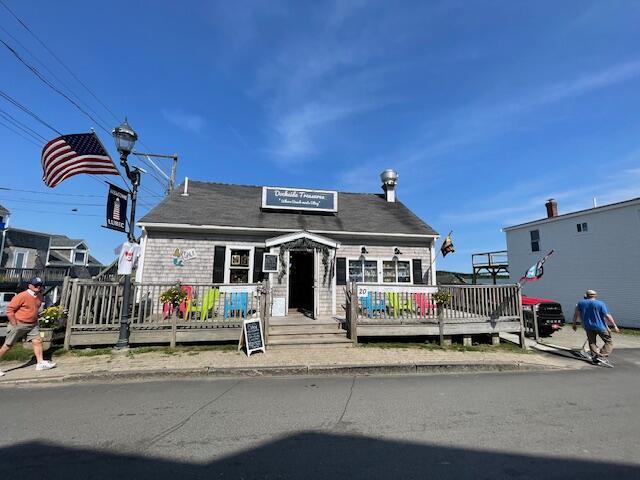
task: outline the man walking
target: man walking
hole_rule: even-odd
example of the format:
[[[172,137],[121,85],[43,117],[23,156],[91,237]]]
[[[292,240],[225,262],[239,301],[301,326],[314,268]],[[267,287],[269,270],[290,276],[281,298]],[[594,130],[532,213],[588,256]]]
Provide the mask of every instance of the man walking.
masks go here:
[[[0,349],[0,359],[10,350],[15,343],[25,339],[32,342],[34,353],[37,360],[36,371],[45,370],[54,368],[57,364],[43,359],[43,350],[42,341],[38,327],[38,316],[40,307],[44,301],[42,293],[43,287],[43,283],[42,279],[38,277],[34,277],[29,282],[28,289],[14,297],[7,307],[6,311],[9,322],[4,345]],[[5,375],[0,369],[0,376]]]
[[[612,366],[608,361],[608,357],[613,349],[613,343],[611,337],[611,331],[608,326],[607,321],[612,325],[616,333],[619,333],[619,329],[616,324],[605,303],[596,299],[598,293],[593,290],[587,290],[584,299],[579,301],[574,312],[572,329],[577,330],[577,322],[580,317],[586,333],[592,358],[594,364],[602,364],[606,366]],[[596,344],[597,335],[604,341],[604,346],[599,350]]]

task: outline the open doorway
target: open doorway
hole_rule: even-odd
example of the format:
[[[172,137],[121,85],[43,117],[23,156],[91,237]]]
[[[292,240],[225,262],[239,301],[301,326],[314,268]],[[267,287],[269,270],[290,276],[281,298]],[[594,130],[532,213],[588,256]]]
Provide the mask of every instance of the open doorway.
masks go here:
[[[310,251],[290,251],[289,286],[289,309],[291,313],[299,312],[309,317],[313,317],[314,307],[314,292],[313,288],[314,282],[314,267],[313,265],[314,253]]]

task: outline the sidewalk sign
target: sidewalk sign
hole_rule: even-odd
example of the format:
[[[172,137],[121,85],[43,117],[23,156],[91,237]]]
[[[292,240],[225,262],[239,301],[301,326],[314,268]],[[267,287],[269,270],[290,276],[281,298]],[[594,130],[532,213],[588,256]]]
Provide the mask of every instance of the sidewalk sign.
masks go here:
[[[261,351],[266,354],[262,326],[260,318],[253,318],[244,320],[238,348],[239,352],[246,344],[246,354],[248,356],[257,351]]]

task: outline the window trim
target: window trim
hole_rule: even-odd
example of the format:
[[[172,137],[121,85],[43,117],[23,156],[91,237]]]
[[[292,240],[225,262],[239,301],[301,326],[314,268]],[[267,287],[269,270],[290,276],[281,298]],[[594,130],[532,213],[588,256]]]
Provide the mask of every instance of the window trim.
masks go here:
[[[14,266],[11,268],[23,269],[27,268],[26,266],[28,263],[29,253],[31,253],[27,250],[23,249],[16,249],[14,251],[12,265]],[[17,266],[17,262],[18,254],[22,254],[24,255],[23,260],[23,265],[19,267]]]
[[[413,285],[413,265],[412,258],[402,255],[404,256],[398,256],[398,262],[407,262],[409,265],[409,282],[398,282],[398,277],[397,266],[396,264],[395,282],[384,282],[383,271],[383,261],[393,261],[393,257],[383,256],[385,257],[375,256],[376,257],[367,256],[363,257],[365,261],[377,261],[377,275],[378,281],[372,284],[378,285],[397,286]],[[349,271],[349,261],[361,261],[360,257],[346,256],[346,276],[347,282],[351,282]],[[364,275],[362,284],[363,283],[369,284],[373,282],[364,282]]]
[[[529,230],[529,232],[530,248],[532,253],[540,252],[541,251],[540,240],[540,230],[538,229]],[[536,232],[537,239],[533,239],[533,233]],[[534,244],[536,244],[538,249],[534,249]]]
[[[580,222],[576,224],[577,232],[579,234],[589,233],[588,222]]]
[[[240,269],[248,271],[248,282],[245,284],[252,284],[254,265],[255,245],[243,245],[234,244],[230,245],[225,245],[226,249],[224,271],[224,284],[230,284],[231,269]],[[249,250],[249,263],[248,267],[243,267],[231,266],[231,250]]]
[[[73,251],[72,249],[72,257],[73,257],[71,261],[73,265],[81,265],[83,266],[87,265],[88,257],[88,250],[78,250],[74,249]],[[83,255],[83,261],[79,263],[76,259],[76,255],[81,252]]]

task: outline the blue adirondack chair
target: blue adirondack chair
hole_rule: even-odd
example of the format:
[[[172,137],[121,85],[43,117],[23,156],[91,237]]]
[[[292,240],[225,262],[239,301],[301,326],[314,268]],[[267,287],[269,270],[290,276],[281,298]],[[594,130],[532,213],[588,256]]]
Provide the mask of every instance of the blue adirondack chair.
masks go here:
[[[383,295],[379,295],[379,299],[374,299],[370,291],[367,296],[360,299],[363,312],[366,310],[369,318],[372,318],[374,311],[383,312],[387,309],[386,308],[385,300]]]
[[[241,316],[242,318],[246,318],[247,314],[248,294],[244,292],[237,293],[230,293],[226,299],[225,297],[224,312],[224,318],[226,319],[232,316]]]

